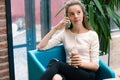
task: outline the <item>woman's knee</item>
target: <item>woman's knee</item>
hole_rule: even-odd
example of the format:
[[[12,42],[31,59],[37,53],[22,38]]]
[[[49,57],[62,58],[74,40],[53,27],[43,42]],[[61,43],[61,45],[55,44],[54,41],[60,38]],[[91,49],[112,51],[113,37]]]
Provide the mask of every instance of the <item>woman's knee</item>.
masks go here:
[[[53,59],[50,60],[47,66],[47,68],[48,68],[54,65],[55,66],[58,61],[58,60],[53,58]]]
[[[59,74],[55,74],[52,79],[53,80],[62,80],[62,76]]]

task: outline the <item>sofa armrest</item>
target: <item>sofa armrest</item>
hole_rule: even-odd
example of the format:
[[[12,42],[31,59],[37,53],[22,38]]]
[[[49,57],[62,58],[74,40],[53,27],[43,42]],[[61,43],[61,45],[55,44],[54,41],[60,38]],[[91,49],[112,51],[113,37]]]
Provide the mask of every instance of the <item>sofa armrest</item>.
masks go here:
[[[29,80],[39,80],[41,74],[45,71],[45,67],[39,62],[35,55],[35,53],[38,51],[36,50],[32,50],[34,51],[29,51],[28,54],[28,72],[29,76],[28,74]]]
[[[56,58],[61,61],[65,61],[64,62],[66,61],[66,56],[65,52],[64,47],[63,45],[59,45],[57,46],[56,46],[50,49],[46,50],[32,50],[28,52],[28,57],[27,55],[28,59],[28,72],[29,80],[39,80],[39,79],[41,75],[46,69],[48,63],[50,59],[55,58]]]
[[[102,80],[108,78],[115,78],[115,72],[105,63],[103,63],[105,62],[100,59],[99,64],[99,68],[97,72],[96,73],[96,80]]]

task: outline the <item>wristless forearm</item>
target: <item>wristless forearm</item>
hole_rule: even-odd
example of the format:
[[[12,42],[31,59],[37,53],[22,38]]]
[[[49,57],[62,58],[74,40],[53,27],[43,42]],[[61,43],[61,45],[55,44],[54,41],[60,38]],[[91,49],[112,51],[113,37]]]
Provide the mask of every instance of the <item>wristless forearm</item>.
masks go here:
[[[50,30],[40,42],[38,45],[38,47],[39,49],[45,47],[46,46],[48,42],[55,33],[57,30],[58,29],[54,28]]]
[[[82,62],[82,64],[78,66],[85,68],[86,69],[87,69],[96,71],[98,68],[99,67],[96,63],[92,62]]]

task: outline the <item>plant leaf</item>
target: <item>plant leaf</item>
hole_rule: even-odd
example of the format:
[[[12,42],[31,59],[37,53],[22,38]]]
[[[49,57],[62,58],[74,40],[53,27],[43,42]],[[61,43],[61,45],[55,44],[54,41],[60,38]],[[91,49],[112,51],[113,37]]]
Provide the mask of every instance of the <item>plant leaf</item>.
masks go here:
[[[97,0],[93,0],[99,10],[104,17],[105,17],[105,15],[101,5],[99,1]]]
[[[64,9],[65,7],[65,3],[58,11],[55,16],[55,17],[59,15]]]
[[[120,16],[115,13],[115,12],[110,9],[110,7],[106,6],[106,10],[107,10],[109,16],[118,27],[120,28]]]

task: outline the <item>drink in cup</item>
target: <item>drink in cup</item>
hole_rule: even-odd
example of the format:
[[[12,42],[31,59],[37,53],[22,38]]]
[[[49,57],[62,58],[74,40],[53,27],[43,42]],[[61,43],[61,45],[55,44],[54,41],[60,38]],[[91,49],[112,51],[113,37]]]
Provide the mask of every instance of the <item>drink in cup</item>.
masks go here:
[[[71,57],[77,55],[78,55],[78,50],[75,48],[74,47],[71,51]],[[77,68],[79,67],[77,66],[73,66]]]

